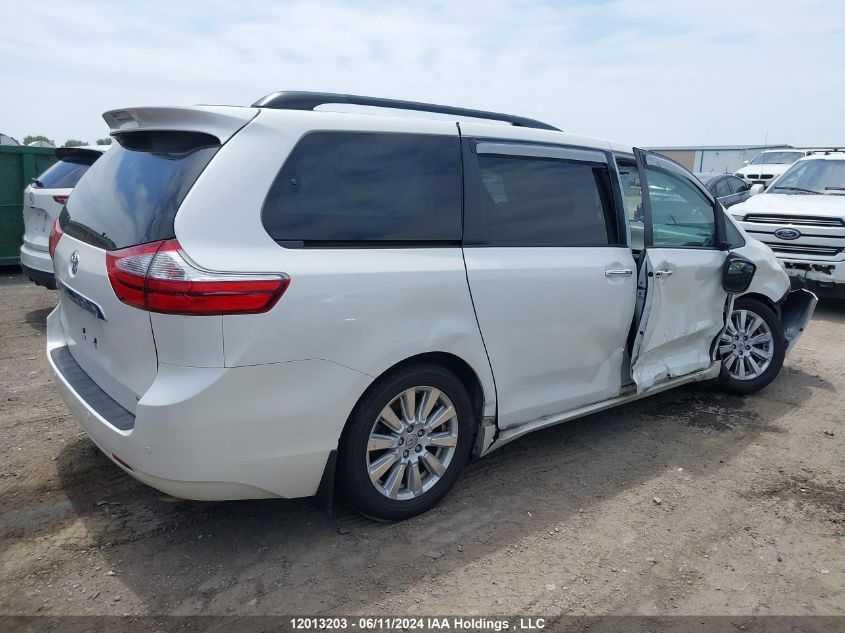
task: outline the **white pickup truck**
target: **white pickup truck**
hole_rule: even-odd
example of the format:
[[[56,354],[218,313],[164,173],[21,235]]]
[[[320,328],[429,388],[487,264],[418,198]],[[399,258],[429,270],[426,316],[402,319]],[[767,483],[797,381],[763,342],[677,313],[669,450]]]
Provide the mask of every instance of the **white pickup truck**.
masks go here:
[[[805,286],[821,295],[834,296],[845,296],[845,152],[830,151],[812,154],[798,160],[762,193],[730,208],[730,213],[749,234],[768,245],[782,262],[794,285]]]

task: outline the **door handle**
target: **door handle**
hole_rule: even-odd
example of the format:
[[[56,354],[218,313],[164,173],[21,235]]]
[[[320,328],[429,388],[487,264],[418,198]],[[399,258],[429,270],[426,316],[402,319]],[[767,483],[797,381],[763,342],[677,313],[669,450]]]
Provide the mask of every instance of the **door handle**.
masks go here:
[[[673,274],[674,270],[670,269],[661,269],[663,270],[658,270],[654,272],[655,277],[662,279],[670,276]]]
[[[611,269],[605,271],[605,276],[609,278],[614,277],[630,277],[634,272],[630,269]]]

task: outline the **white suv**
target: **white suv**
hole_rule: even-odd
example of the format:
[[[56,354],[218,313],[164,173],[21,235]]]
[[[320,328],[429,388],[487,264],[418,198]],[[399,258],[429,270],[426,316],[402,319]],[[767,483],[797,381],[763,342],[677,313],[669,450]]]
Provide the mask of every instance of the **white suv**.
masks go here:
[[[760,153],[746,165],[733,174],[752,185],[759,184],[765,187],[772,183],[775,179],[781,175],[796,161],[808,154],[811,150],[767,150]]]
[[[564,133],[538,121],[487,112],[344,95],[275,92],[249,107],[135,108],[105,113],[116,144],[83,178],[55,225],[55,268],[62,301],[48,319],[48,355],[64,400],[95,443],[128,474],[167,493],[192,500],[307,496],[339,486],[352,505],[369,516],[397,520],[425,511],[446,495],[473,451],[482,456],[526,433],[694,381],[717,379],[727,388],[748,394],[772,381],[814,309],[815,297],[807,291],[788,292],[789,282],[770,250],[735,227],[693,175],[659,155]],[[440,113],[440,120],[312,110],[337,103]]]
[[[58,160],[28,186],[24,189],[23,204],[24,236],[19,255],[22,269],[29,279],[38,285],[53,289],[56,287],[49,245],[49,238],[52,227],[66,201],[82,176],[107,148],[100,146],[85,146],[81,147],[62,147],[55,150]]]

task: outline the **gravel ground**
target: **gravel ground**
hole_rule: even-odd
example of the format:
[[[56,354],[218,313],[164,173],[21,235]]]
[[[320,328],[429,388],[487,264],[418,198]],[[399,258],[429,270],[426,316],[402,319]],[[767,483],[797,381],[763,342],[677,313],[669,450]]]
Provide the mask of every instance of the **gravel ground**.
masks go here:
[[[27,282],[11,268],[0,273],[0,614],[490,614],[556,616],[566,614],[845,614],[845,423],[845,302],[823,301],[776,382],[754,397],[735,397],[704,389],[684,388],[528,436],[469,466],[446,501],[426,515],[398,524],[375,524],[338,504],[330,517],[309,500],[210,503],[173,500],[129,478],[95,448],[68,413],[55,388],[44,356],[45,319],[58,297]]]

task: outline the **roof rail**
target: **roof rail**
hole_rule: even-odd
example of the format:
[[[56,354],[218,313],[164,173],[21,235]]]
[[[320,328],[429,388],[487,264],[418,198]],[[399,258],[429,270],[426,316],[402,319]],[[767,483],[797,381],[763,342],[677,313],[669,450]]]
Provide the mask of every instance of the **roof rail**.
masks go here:
[[[293,110],[313,110],[320,105],[329,104],[346,104],[387,108],[454,115],[460,117],[493,120],[509,123],[514,126],[559,131],[556,127],[533,119],[500,113],[426,103],[355,95],[299,91],[280,91],[269,94],[252,104],[253,107]]]
[[[831,147],[827,148],[818,148],[809,150],[811,155],[816,154],[821,154],[828,155],[832,153],[841,153],[845,152],[845,148],[837,147]]]

